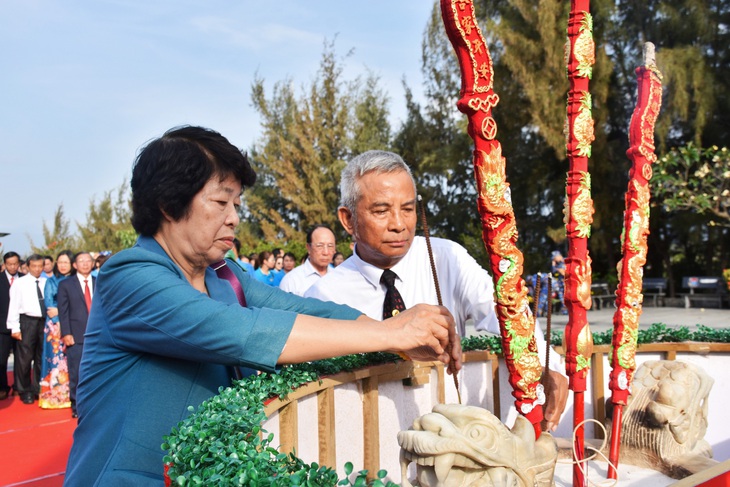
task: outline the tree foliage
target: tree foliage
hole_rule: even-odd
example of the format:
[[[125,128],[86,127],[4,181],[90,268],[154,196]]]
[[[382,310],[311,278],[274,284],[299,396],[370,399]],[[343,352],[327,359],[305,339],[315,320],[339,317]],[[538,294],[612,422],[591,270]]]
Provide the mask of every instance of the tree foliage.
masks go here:
[[[597,57],[590,83],[596,132],[590,165],[593,181],[594,218],[590,248],[596,280],[613,274],[620,255],[619,239],[629,163],[625,153],[628,148],[628,128],[636,97],[635,67],[640,66],[643,43],[650,40],[656,44],[659,68],[664,74],[664,100],[657,126],[658,154],[691,141],[720,145],[730,134],[728,80],[730,6],[727,2],[712,0],[658,0],[645,2],[597,0],[591,4]],[[565,196],[565,176],[568,169],[563,131],[568,84],[563,59],[568,3],[549,0],[534,2],[510,0],[503,2],[477,2],[476,10],[494,62],[494,84],[501,103],[492,111],[497,122],[520,235],[518,246],[523,252],[528,273],[545,269],[549,252],[563,244],[562,202]],[[395,136],[396,146],[417,169],[419,184],[432,191],[435,232],[471,245],[480,245],[471,178],[471,142],[465,138],[465,122],[454,106],[458,98],[458,66],[435,10],[424,34],[423,55],[426,101],[420,106],[407,97],[409,117]],[[691,219],[678,212],[653,215],[647,275],[662,275],[710,273],[725,259],[717,245],[725,240],[721,229],[708,227],[709,217]],[[453,195],[454,206],[441,195]]]
[[[428,222],[432,235],[461,241],[472,253],[483,261],[486,252],[481,242],[479,217],[475,204],[475,191],[471,157],[471,141],[466,132],[466,121],[456,109],[455,104],[459,91],[460,79],[454,55],[442,25],[438,6],[434,6],[422,43],[422,69],[425,81],[424,92],[426,100],[422,105],[414,101],[411,90],[406,86],[407,117],[394,138],[394,148],[412,168],[419,192],[427,203]]]
[[[349,81],[343,80],[343,61],[336,56],[333,43],[325,43],[319,69],[310,85],[302,88],[302,94],[298,96],[291,79],[275,82],[270,98],[266,96],[264,78],[255,79],[252,89],[253,105],[262,117],[262,134],[252,152],[252,161],[259,178],[256,187],[248,194],[245,208],[248,225],[239,236],[243,243],[255,239],[271,242],[295,239],[303,240],[303,234],[309,226],[319,223],[329,224],[335,230],[339,228],[335,212],[339,202],[339,177],[346,160],[352,155],[369,149],[389,147],[390,127],[388,120],[387,98],[374,75]]]
[[[79,249],[89,251],[100,251],[105,250],[116,252],[131,246],[136,238],[136,234],[131,225],[131,209],[127,184],[125,180],[118,188],[105,192],[99,200],[91,199],[85,223],[77,223],[79,234]]]
[[[98,252],[104,250],[116,252],[134,245],[137,236],[131,224],[131,210],[127,184],[125,180],[118,188],[105,192],[98,201],[94,198],[89,202],[89,206],[84,223],[76,222],[76,231],[72,233],[70,220],[65,216],[63,204],[59,205],[55,211],[52,229],[43,221],[43,235],[44,243],[40,246],[36,246],[31,239],[31,248],[34,253],[54,256],[62,250]]]
[[[646,276],[664,276],[675,282],[684,274],[716,274],[730,263],[726,206],[722,208],[724,185],[710,156],[728,161],[721,151],[711,154],[700,147],[725,146],[730,136],[730,3],[725,0],[594,0],[591,4],[597,57],[590,84],[595,134],[590,165],[595,212],[590,245],[595,280],[612,275],[621,256],[619,242],[629,162],[626,156],[629,123],[636,99],[635,67],[640,66],[643,43],[649,40],[656,45],[658,66],[664,75],[662,108],[656,127],[659,163],[656,167]],[[466,118],[455,109],[460,87],[458,63],[444,31],[436,1],[421,40],[425,98],[417,101],[406,85],[406,120],[393,131],[389,123],[389,100],[375,73],[348,81],[343,75],[345,57],[337,56],[333,42],[325,42],[318,70],[311,81],[296,88],[294,79],[277,80],[268,91],[263,77],[257,77],[252,86],[252,103],[262,118],[261,133],[250,152],[259,177],[256,187],[247,192],[238,235],[246,250],[304,242],[304,231],[314,223],[328,223],[343,237],[336,219],[340,170],[349,158],[368,149],[391,149],[401,154],[414,171],[419,193],[426,200],[432,234],[460,241],[480,262],[486,263],[472,170],[472,143],[466,132]],[[550,251],[564,246],[563,206],[567,165],[563,132],[568,84],[564,62],[568,3],[555,0],[490,2],[476,1],[476,11],[494,63],[494,85],[501,102],[494,108],[520,235],[518,246],[525,256],[526,272],[546,271]],[[92,203],[76,244],[86,248],[115,250],[133,240],[125,199],[120,191]],[[70,236],[60,207],[51,230],[44,224],[45,247]],[[695,196],[693,201],[682,200],[681,192]]]
[[[42,246],[36,246],[31,239],[30,242],[32,252],[42,255],[50,255],[54,257],[59,252],[63,250],[70,250],[75,251],[78,247],[78,239],[70,232],[70,222],[65,215],[63,204],[60,204],[57,208],[54,215],[52,228],[51,229],[44,220],[42,230],[44,242]]]
[[[691,143],[686,146],[673,149],[659,159],[651,184],[655,199],[660,202],[666,212],[687,211],[702,215],[708,215],[712,218],[710,225],[721,225],[730,227],[730,152],[726,146],[720,149],[716,146],[706,149],[698,148]]]

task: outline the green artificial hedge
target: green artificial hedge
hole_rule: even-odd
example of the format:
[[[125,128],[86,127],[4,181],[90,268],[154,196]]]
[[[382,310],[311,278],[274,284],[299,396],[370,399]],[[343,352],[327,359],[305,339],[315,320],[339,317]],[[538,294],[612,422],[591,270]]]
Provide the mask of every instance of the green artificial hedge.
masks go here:
[[[313,463],[307,464],[293,454],[283,454],[271,445],[274,436],[260,427],[265,420],[264,405],[267,400],[277,397],[285,397],[297,387],[325,376],[356,369],[401,360],[397,355],[386,353],[373,353],[353,355],[284,367],[279,374],[260,373],[237,382],[235,386],[221,389],[219,394],[206,401],[196,410],[190,406],[191,415],[179,423],[165,439],[162,448],[168,452],[163,461],[171,466],[167,473],[175,486],[231,486],[282,487],[289,486],[328,487],[336,485],[351,486],[396,487],[395,483],[383,481],[388,472],[379,471],[375,480],[366,481],[367,470],[361,470],[350,480],[354,467],[348,462],[345,466],[346,477],[340,480],[333,469]],[[715,329],[699,324],[695,332],[686,327],[670,328],[662,324],[653,324],[648,329],[639,330],[638,343],[675,342],[688,341],[730,343],[730,329]],[[462,339],[463,351],[487,350],[500,354],[502,349],[500,337],[491,335],[478,335]],[[594,344],[611,344],[612,330],[593,334]],[[551,343],[562,343],[562,333],[552,332]]]

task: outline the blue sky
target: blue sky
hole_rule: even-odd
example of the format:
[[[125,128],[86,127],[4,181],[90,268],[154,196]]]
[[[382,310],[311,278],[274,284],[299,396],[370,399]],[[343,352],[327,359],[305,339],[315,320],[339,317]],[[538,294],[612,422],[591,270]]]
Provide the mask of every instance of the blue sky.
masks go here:
[[[336,39],[336,52],[343,57],[351,48],[355,52],[345,60],[346,80],[370,70],[379,76],[391,99],[392,124],[397,127],[405,112],[402,79],[420,96],[422,79],[420,71],[422,34],[434,3],[428,0],[284,0],[280,1],[238,0],[189,1],[185,0],[96,0],[92,1],[0,0],[0,163],[2,174],[0,231],[12,233],[1,239],[3,251],[14,250],[24,254],[30,250],[29,235],[36,244],[42,244],[42,221],[50,224],[59,203],[72,223],[85,221],[90,200],[118,187],[129,176],[134,157],[142,144],[178,124],[197,124],[218,130],[240,148],[249,148],[260,134],[259,118],[250,104],[250,86],[256,74],[265,79],[267,88],[289,76],[297,87],[310,82],[318,67],[325,39]]]

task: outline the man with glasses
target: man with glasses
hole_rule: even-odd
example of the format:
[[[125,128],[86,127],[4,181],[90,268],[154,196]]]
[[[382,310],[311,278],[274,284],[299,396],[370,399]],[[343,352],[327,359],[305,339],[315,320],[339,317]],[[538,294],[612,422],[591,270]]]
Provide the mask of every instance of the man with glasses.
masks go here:
[[[58,316],[61,329],[62,340],[66,348],[66,354],[68,365],[70,398],[72,407],[72,417],[77,418],[76,401],[76,393],[79,376],[79,368],[83,351],[85,334],[93,296],[96,285],[96,279],[91,274],[94,264],[92,257],[88,252],[79,252],[74,257],[73,266],[76,272],[74,277],[62,280],[59,284],[57,297],[58,305]]]
[[[280,288],[285,291],[301,296],[314,284],[323,276],[327,274],[333,256],[336,251],[336,246],[335,236],[332,230],[326,225],[322,224],[318,224],[313,227],[307,232],[306,241],[306,245],[308,253],[308,259],[300,266],[295,268],[284,276],[280,284]]]

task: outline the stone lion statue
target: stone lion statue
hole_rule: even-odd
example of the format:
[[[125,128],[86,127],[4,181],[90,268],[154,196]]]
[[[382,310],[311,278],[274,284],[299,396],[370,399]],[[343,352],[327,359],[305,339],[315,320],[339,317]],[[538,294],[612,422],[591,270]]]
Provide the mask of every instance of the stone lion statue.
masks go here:
[[[708,424],[708,398],[714,380],[699,367],[680,361],[661,360],[644,362],[636,372],[632,386],[632,393],[623,414],[621,441],[620,462],[654,469],[674,478],[681,478],[714,465],[711,447],[704,439]],[[612,406],[609,401],[608,415],[610,419]]]
[[[401,450],[402,487],[414,487],[407,478],[407,468],[412,461],[416,463],[416,485],[423,487],[436,487],[551,486],[557,455],[557,448],[554,440],[550,434],[544,432],[536,442],[533,427],[525,417],[519,416],[511,430],[490,412],[480,407],[452,404],[435,406],[432,412],[416,418],[410,430],[398,432],[398,440]]]

